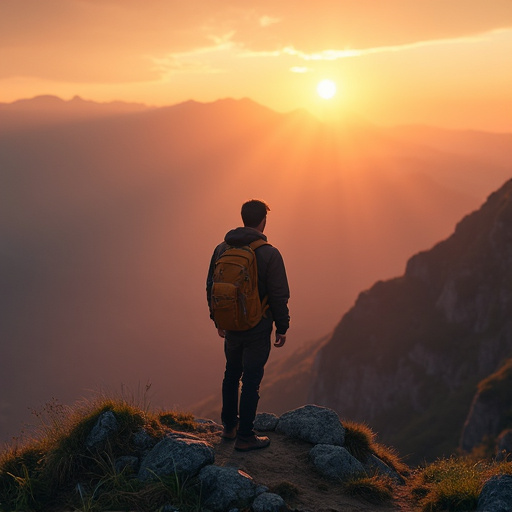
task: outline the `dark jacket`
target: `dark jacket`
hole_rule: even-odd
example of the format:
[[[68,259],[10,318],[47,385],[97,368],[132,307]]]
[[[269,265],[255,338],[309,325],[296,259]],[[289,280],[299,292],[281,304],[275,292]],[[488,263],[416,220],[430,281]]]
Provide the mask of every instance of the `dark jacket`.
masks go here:
[[[285,334],[289,326],[289,318],[288,301],[290,296],[287,278],[283,259],[278,249],[268,243],[256,249],[256,256],[258,271],[258,288],[260,300],[267,296],[269,308],[265,316],[258,325],[246,332],[250,332],[271,329],[274,321],[278,334]],[[225,237],[224,242],[218,245],[214,251],[209,268],[206,286],[208,305],[210,306],[211,291],[213,283],[213,275],[216,259],[230,246],[240,246],[247,245],[260,238],[267,241],[267,237],[255,229],[247,227],[239,227],[228,232]]]

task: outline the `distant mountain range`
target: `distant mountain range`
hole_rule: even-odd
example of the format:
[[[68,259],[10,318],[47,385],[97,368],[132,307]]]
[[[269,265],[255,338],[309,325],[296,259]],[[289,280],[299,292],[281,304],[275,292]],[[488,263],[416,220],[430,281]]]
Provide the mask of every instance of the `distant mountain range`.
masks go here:
[[[212,250],[227,230],[239,224],[239,205],[249,197],[262,197],[272,205],[266,234],[284,254],[292,290],[292,327],[287,347],[271,356],[282,377],[286,354],[314,356],[315,342],[329,334],[360,292],[379,280],[402,274],[405,259],[447,237],[460,217],[479,207],[487,195],[510,177],[509,135],[446,131],[416,127],[386,129],[350,120],[338,126],[322,123],[304,111],[279,114],[247,99],[201,104],[193,101],[164,108],[119,103],[97,104],[76,98],[70,101],[46,97],[0,105],[0,258],[2,349],[0,440],[19,432],[21,422],[31,420],[27,410],[40,407],[53,396],[70,403],[93,389],[139,394],[149,380],[153,385],[152,401],[165,407],[186,406],[218,391],[223,369],[222,348],[208,317],[204,291],[206,270]],[[292,385],[287,392],[291,400],[298,395]]]

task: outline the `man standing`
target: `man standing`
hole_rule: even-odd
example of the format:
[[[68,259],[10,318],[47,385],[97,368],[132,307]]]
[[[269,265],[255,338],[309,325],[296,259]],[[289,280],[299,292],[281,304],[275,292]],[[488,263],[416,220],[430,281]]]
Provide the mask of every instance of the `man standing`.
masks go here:
[[[282,347],[286,341],[286,333],[289,327],[289,312],[288,308],[289,290],[283,259],[279,251],[271,245],[267,243],[255,249],[258,275],[258,291],[261,302],[265,299],[268,306],[263,317],[254,327],[243,331],[218,329],[218,335],[224,339],[224,348],[226,360],[226,367],[222,387],[222,409],[221,418],[224,427],[222,437],[226,439],[236,439],[235,450],[246,451],[267,447],[271,440],[265,436],[256,436],[253,429],[259,397],[259,388],[264,372],[264,368],[270,353],[273,324],[276,326],[275,347]],[[266,242],[267,238],[263,233],[266,223],[267,212],[271,210],[264,201],[250,200],[242,205],[241,214],[244,226],[232,230],[227,233],[223,242],[216,247],[211,260],[207,280],[207,297],[212,320],[211,300],[215,262],[230,247],[242,247],[261,239]],[[239,402],[239,387],[241,379],[242,387]]]

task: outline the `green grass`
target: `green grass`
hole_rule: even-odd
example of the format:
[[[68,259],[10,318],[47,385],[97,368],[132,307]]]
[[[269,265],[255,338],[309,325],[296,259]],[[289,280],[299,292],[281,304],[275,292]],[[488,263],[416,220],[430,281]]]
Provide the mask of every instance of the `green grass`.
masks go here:
[[[453,457],[446,459],[441,459],[417,471],[411,483],[410,490],[412,496],[423,512],[452,511],[458,511],[463,512],[476,509],[478,499],[484,483],[492,476],[498,474],[512,474],[512,463],[494,463],[482,460],[476,462],[473,458],[457,457]]]
[[[374,475],[370,477],[362,477],[350,479],[342,484],[344,494],[363,500],[374,505],[382,506],[391,503],[393,499],[393,486],[391,480],[386,477]]]
[[[111,398],[100,396],[93,400],[76,404],[73,408],[61,406],[55,401],[48,403],[42,411],[36,414],[40,421],[40,425],[33,437],[22,444],[10,447],[0,454],[0,511],[16,510],[33,511],[59,509],[90,511],[132,509],[156,510],[165,503],[173,503],[184,511],[200,510],[199,499],[200,493],[193,482],[182,482],[176,475],[144,484],[134,478],[128,467],[120,472],[115,468],[115,459],[121,455],[135,454],[136,450],[133,444],[133,434],[143,428],[156,443],[169,430],[193,431],[196,425],[191,415],[174,411],[151,413],[145,408],[138,407],[121,398]],[[120,428],[98,449],[87,449],[86,439],[100,416],[107,411],[113,411]]]
[[[345,442],[344,447],[357,459],[364,463],[369,455],[373,454],[401,475],[407,475],[410,469],[403,463],[395,450],[377,442],[375,433],[367,425],[350,421],[343,420],[343,425],[345,429]]]
[[[177,474],[144,483],[135,478],[129,465],[120,471],[114,465],[120,455],[135,455],[137,451],[133,443],[133,434],[143,429],[155,443],[170,430],[194,432],[198,427],[191,414],[178,411],[150,412],[148,407],[135,405],[126,399],[98,396],[95,400],[78,403],[70,409],[52,401],[37,415],[41,424],[33,437],[10,447],[0,453],[0,511],[25,511],[79,510],[83,512],[93,512],[105,510],[158,510],[165,504],[171,503],[183,512],[201,511],[201,491],[196,480],[182,481]],[[405,488],[417,508],[425,512],[474,510],[483,485],[491,476],[498,474],[512,474],[512,462],[493,463],[490,458],[456,457],[441,459],[414,471],[413,476],[394,450],[378,443],[372,430],[366,425],[343,420],[345,431],[345,448],[362,462],[372,453],[406,479]],[[343,493],[377,506],[390,504],[396,484],[386,476],[370,474],[337,484]],[[87,449],[86,439],[99,417],[108,410],[115,415],[119,428],[99,449]],[[288,482],[281,482],[272,489],[285,498],[293,501],[301,490]],[[332,490],[326,482],[326,491]]]

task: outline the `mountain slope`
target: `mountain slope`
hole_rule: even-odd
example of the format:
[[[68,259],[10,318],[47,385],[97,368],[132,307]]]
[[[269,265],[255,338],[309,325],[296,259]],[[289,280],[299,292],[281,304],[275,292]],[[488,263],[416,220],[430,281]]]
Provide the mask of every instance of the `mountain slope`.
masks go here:
[[[315,378],[310,397],[313,402],[334,408],[342,416],[370,422],[386,442],[396,445],[401,453],[430,458],[453,452],[456,448],[478,382],[496,371],[505,359],[512,355],[512,193],[512,181],[508,181],[501,189],[491,195],[481,209],[465,217],[457,226],[454,234],[428,251],[422,252],[411,258],[402,277],[378,283],[359,296],[354,307],[343,317],[329,341],[321,350],[315,363]]]

